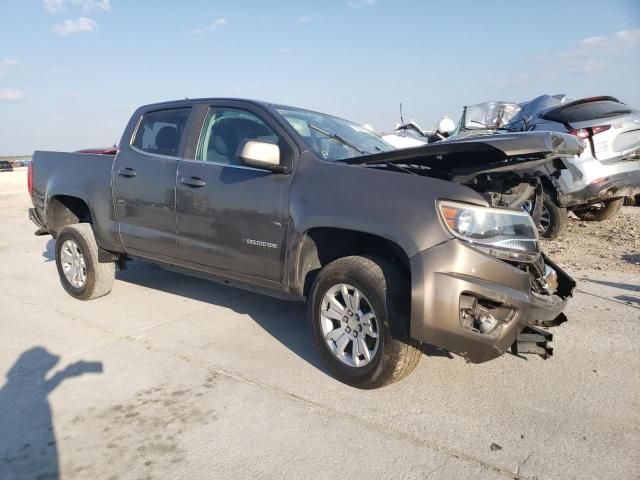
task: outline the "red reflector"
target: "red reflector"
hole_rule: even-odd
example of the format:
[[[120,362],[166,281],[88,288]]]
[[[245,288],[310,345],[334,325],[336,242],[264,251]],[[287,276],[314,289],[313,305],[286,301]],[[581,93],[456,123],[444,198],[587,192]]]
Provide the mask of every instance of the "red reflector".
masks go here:
[[[570,134],[579,137],[577,138],[585,139],[589,138],[591,135],[588,129],[579,129],[575,130],[572,130],[568,132]]]
[[[596,126],[591,128],[593,135],[603,132],[610,129],[611,127],[611,125],[603,125],[599,126]]]
[[[33,162],[29,162],[28,167],[27,183],[28,193],[32,195],[33,189]]]

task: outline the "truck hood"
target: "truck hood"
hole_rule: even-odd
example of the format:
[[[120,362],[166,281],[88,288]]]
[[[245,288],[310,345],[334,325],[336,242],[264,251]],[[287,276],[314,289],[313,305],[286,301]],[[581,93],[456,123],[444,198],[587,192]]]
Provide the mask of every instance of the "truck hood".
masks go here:
[[[460,175],[476,175],[482,173],[527,170],[558,158],[580,155],[584,148],[583,142],[575,136],[554,132],[519,132],[487,135],[467,138],[458,138],[427,145],[346,159],[342,162],[354,165],[394,164],[415,166],[431,170],[434,175],[451,178]]]

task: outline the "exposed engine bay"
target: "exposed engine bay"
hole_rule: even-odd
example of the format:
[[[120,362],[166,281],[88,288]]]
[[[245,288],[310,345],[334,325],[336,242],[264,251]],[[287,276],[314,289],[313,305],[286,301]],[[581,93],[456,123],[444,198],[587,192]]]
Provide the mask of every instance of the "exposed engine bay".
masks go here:
[[[541,194],[540,178],[544,176],[552,177],[559,176],[561,171],[566,168],[561,159],[579,155],[584,147],[582,141],[574,136],[552,132],[521,132],[446,141],[410,148],[343,160],[346,163],[393,170],[447,180],[466,185],[483,195],[491,206],[518,207],[533,196],[537,197],[536,205],[540,204],[539,198]]]

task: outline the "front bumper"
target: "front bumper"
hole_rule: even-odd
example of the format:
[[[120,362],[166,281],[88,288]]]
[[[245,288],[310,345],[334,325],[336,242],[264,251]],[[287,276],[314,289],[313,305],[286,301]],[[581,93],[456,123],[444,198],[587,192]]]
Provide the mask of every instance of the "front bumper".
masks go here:
[[[608,176],[591,183],[584,188],[567,194],[559,193],[558,198],[560,205],[569,207],[579,205],[586,205],[618,197],[632,197],[640,193],[640,170],[633,171],[615,174]]]
[[[412,285],[411,323],[410,327],[411,337],[461,355],[472,362],[479,363],[498,357],[508,350],[525,327],[530,324],[549,324],[563,317],[562,313],[575,282],[545,257],[545,263],[555,269],[558,275],[558,295],[542,295],[533,293],[531,274],[506,262],[480,252],[468,246],[459,240],[451,240],[418,254],[411,259]],[[461,295],[472,296],[490,304],[499,306],[502,312],[510,312],[494,331],[487,334],[464,327],[461,318]]]

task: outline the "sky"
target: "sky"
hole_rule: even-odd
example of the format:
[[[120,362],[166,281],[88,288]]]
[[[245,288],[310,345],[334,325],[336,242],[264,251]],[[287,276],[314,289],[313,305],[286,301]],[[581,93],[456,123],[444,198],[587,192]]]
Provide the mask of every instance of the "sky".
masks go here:
[[[0,0],[0,156],[28,154],[36,150],[69,150],[114,145],[134,109],[142,104],[188,97],[229,97],[250,98],[312,109],[372,125],[376,131],[391,131],[399,120],[399,105],[402,101],[406,120],[411,119],[430,129],[444,113],[457,120],[464,106],[490,100],[525,101],[541,94],[564,93],[572,97],[611,95],[640,108],[640,0],[491,1],[349,0],[262,0]]]

